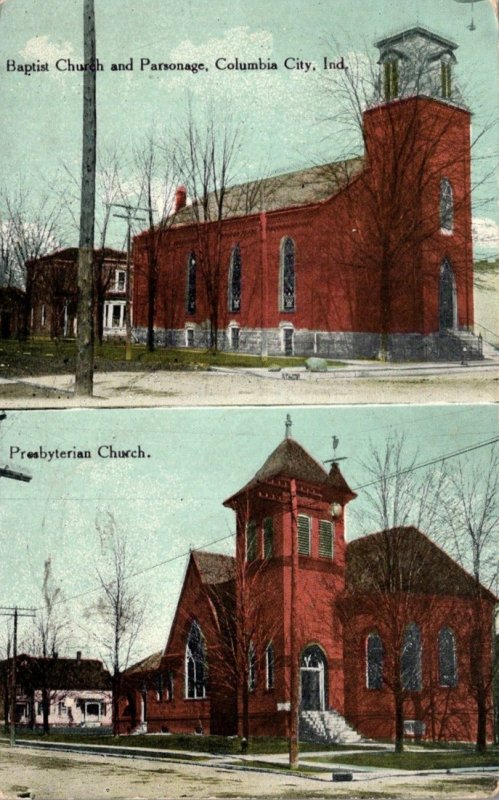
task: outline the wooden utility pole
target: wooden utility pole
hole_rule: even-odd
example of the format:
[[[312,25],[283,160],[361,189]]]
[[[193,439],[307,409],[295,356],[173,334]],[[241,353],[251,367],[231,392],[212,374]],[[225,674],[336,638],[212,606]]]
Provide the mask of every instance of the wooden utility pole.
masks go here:
[[[290,654],[291,658],[290,671],[290,718],[289,741],[289,767],[295,770],[298,766],[299,754],[298,750],[299,728],[299,708],[300,696],[298,655],[296,626],[297,622],[298,576],[298,561],[297,502],[296,483],[295,479],[291,479],[290,484],[291,514],[291,609],[290,632]]]
[[[75,395],[93,396],[94,351],[93,298],[93,264],[95,208],[96,138],[96,45],[94,0],[83,0],[84,14],[84,61],[86,69],[83,74],[83,131],[80,230],[78,264],[78,301],[77,346],[75,385]]]
[[[35,617],[34,609],[24,608],[17,607],[0,607],[0,616],[13,616],[13,648],[11,664],[10,685],[10,746],[15,746],[15,734],[16,690],[17,679],[16,670],[17,648],[17,630],[19,617]]]
[[[136,215],[134,212],[139,211],[153,212],[149,207],[132,206],[124,204],[114,203],[111,205],[125,210],[126,214],[114,214],[115,217],[123,218],[127,220],[127,240],[126,281],[125,327],[126,331],[125,360],[130,361],[132,358],[132,332],[131,297],[131,231],[132,221],[145,221],[145,219]]]

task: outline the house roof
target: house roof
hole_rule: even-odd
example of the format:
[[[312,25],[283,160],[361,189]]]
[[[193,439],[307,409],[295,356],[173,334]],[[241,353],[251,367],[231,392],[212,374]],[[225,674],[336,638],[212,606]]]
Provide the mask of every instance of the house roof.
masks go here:
[[[129,667],[124,674],[129,675],[136,673],[157,670],[159,669],[163,653],[163,651],[157,651]]]
[[[319,484],[326,488],[338,491],[352,498],[356,495],[349,487],[342,475],[337,464],[333,463],[329,474],[325,468],[308,453],[304,447],[291,437],[286,437],[268,457],[260,469],[256,472],[254,476],[234,497],[260,483],[282,476],[314,484]],[[231,497],[224,503],[228,505],[233,498]]]
[[[322,201],[335,194],[347,185],[355,175],[359,173],[363,167],[365,161],[360,157],[311,167],[233,186],[227,187],[223,207],[223,218],[235,218],[262,211],[270,211],[301,206]],[[172,225],[185,225],[200,221],[217,219],[216,204],[216,196],[213,191],[208,197],[208,212],[198,219],[196,209],[196,201],[177,212],[172,219]]]
[[[39,263],[64,262],[73,264],[77,262],[79,250],[76,246],[57,250],[35,259],[31,259],[26,263]],[[93,255],[103,255],[104,259],[124,261],[127,253],[110,248],[96,248]]]
[[[474,578],[459,565],[443,550],[414,526],[394,528],[367,535],[348,543],[346,549],[346,591],[362,593],[397,591],[415,594],[430,594],[471,597],[476,595],[476,584]],[[479,589],[481,597],[495,602],[494,594],[481,585]]]
[[[51,658],[35,657],[28,654],[17,655],[17,662],[20,678],[23,682],[30,682],[32,686],[36,688],[42,686],[44,682],[48,682],[51,689],[102,690],[111,689],[111,676],[99,660],[87,659]],[[2,662],[2,667],[6,669],[10,660]]]
[[[201,580],[203,584],[214,585],[227,582],[235,578],[235,557],[204,551],[194,551],[190,554],[198,570]]]

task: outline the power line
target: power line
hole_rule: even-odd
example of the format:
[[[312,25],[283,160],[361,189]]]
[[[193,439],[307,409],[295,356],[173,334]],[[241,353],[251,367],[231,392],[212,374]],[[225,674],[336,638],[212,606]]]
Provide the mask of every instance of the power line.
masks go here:
[[[382,480],[392,479],[400,475],[416,471],[425,467],[448,460],[485,447],[491,446],[499,441],[499,436],[482,442],[442,455],[421,463],[413,465],[407,468],[373,480],[364,484],[353,487],[353,491],[358,491],[367,487],[378,483]],[[191,549],[136,571],[129,576],[132,578],[144,574],[165,565],[190,555]],[[56,605],[72,601],[96,592],[100,591],[101,587],[96,585],[96,587],[88,589],[63,600],[57,601]],[[231,533],[201,545],[202,549],[227,540],[233,538],[236,534],[232,531]],[[111,586],[114,581],[110,581],[108,585]]]

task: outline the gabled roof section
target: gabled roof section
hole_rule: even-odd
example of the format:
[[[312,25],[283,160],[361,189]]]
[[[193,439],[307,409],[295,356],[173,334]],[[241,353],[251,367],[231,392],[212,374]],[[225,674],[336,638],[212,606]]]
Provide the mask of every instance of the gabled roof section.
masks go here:
[[[111,688],[111,676],[99,660],[87,659],[51,658],[35,657],[28,654],[17,655],[17,666],[21,681],[29,682],[34,688],[40,688],[43,683],[49,683],[51,689],[84,690],[107,690]],[[3,661],[1,666],[5,666],[9,662]]]
[[[202,583],[208,585],[214,585],[227,582],[235,578],[235,557],[204,551],[192,551],[192,558],[198,570]]]
[[[70,247],[57,250],[35,259],[31,259],[26,263],[33,264],[40,264],[56,262],[61,262],[71,264],[77,263],[78,259],[79,249],[75,247]],[[122,261],[126,261],[126,253],[110,248],[105,248],[101,249],[97,248],[94,251],[94,258],[102,255],[105,260]]]
[[[352,498],[356,496],[348,486],[341,473],[338,466],[334,464],[329,475],[322,465],[311,456],[304,447],[291,437],[286,437],[269,456],[251,480],[238,492],[226,501],[223,505],[229,505],[232,499],[256,485],[279,477],[293,478],[308,483],[322,486],[327,489],[332,489],[345,494]]]
[[[364,165],[363,157],[314,166],[304,169],[249,182],[226,188],[223,209],[223,218],[235,218],[264,211],[268,212],[282,209],[302,206],[323,201],[337,193],[348,185],[351,180],[361,171]],[[208,213],[204,215],[196,212],[196,200],[176,213],[171,220],[172,225],[188,225],[198,222],[214,220],[218,218],[215,192],[208,196]]]
[[[429,594],[470,597],[476,596],[477,588],[474,578],[437,545],[415,527],[410,526],[389,529],[365,536],[348,543],[346,549],[346,589],[350,592],[366,593],[405,592],[413,594]],[[487,589],[479,584],[479,594],[483,598],[495,603],[496,597]]]
[[[129,667],[124,673],[126,675],[132,675],[132,674],[158,670],[160,666],[163,653],[163,651],[157,651]]]
[[[421,38],[434,43],[442,47],[451,50],[457,49],[458,45],[454,42],[421,26],[414,26],[386,37],[374,43],[376,48],[385,48],[415,38]]]

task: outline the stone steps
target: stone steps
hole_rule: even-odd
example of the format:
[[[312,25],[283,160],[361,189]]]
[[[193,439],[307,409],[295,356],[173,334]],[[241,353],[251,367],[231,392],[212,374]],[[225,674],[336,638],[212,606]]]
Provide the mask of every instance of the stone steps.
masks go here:
[[[317,743],[331,744],[335,743],[348,744],[354,744],[363,741],[362,737],[347,723],[343,716],[336,711],[331,710],[329,711],[302,711],[300,715],[300,738],[305,741]]]

